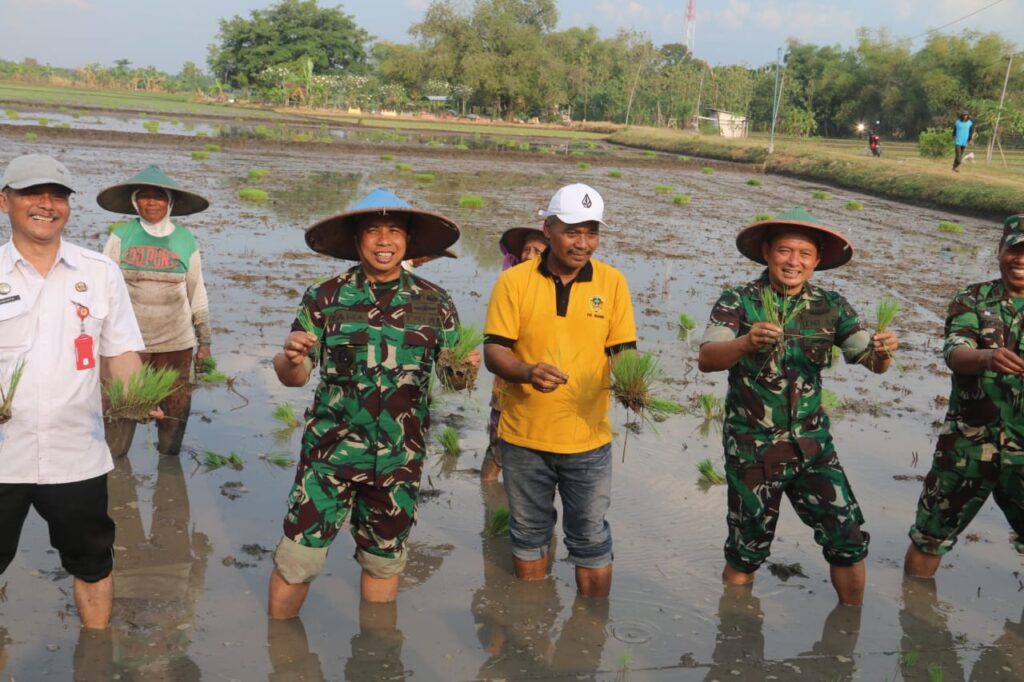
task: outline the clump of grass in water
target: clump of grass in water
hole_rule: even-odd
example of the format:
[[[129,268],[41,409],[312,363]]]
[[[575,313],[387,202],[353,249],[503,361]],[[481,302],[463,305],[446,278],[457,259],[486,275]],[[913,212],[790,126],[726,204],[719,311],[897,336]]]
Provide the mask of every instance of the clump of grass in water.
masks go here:
[[[760,222],[774,219],[773,218],[773,214],[769,213],[761,212],[763,213],[757,213],[754,217],[754,222]]]
[[[38,134],[31,132],[26,132],[24,135],[25,140],[29,142],[35,142],[38,138]]]
[[[38,117],[37,120],[38,125],[45,127],[49,124],[49,119],[46,117]]]
[[[826,191],[819,191],[814,192],[812,196],[816,199],[821,200],[826,200],[831,199],[831,193]]]
[[[692,317],[684,312],[679,314],[678,323],[681,332],[688,334],[696,328],[696,323]]]
[[[508,507],[502,506],[491,511],[488,516],[485,526],[485,532],[487,535],[496,536],[506,535],[509,531],[510,511]]]
[[[672,197],[673,204],[678,205],[687,205],[691,203],[691,196],[683,194],[679,194]]]
[[[109,406],[104,416],[106,420],[127,419],[142,421],[149,419],[149,413],[153,410],[175,390],[174,384],[179,375],[177,370],[167,367],[157,369],[145,362],[140,370],[135,373],[125,382],[116,377],[110,379],[104,387]]]
[[[940,664],[934,663],[928,666],[927,670],[930,682],[943,682],[944,678],[944,669]]]
[[[938,228],[940,232],[953,233],[963,233],[963,227],[959,224],[955,222],[949,221],[941,221]]]
[[[294,409],[290,403],[281,403],[276,406],[272,412],[273,419],[282,422],[289,427],[296,428],[302,424],[295,413]]]
[[[258,188],[247,187],[239,190],[238,195],[240,199],[248,201],[261,202],[268,200],[268,195],[266,191]]]
[[[393,155],[389,154],[383,154],[380,156],[380,160],[385,161],[390,161],[394,159]]]
[[[196,369],[197,376],[203,383],[210,384],[214,384],[226,382],[229,377],[225,373],[218,370],[216,359],[211,356],[205,358]]]
[[[467,362],[467,356],[484,342],[484,336],[474,324],[469,325],[459,325],[456,330],[456,341],[452,347],[442,349],[438,355],[437,363],[446,376],[450,372],[452,378],[445,380],[445,389],[451,389],[455,385],[465,386],[467,390],[472,391],[475,385],[479,368],[471,365]]]
[[[845,203],[845,208],[849,210],[858,211],[863,210],[864,206],[863,202],[857,201],[852,200]]]
[[[6,115],[8,119],[12,120],[16,120],[20,118],[19,112],[15,110],[6,110]]]
[[[670,185],[658,184],[655,188],[655,194],[660,195],[669,194],[673,192],[674,188]]]
[[[446,427],[437,437],[437,442],[442,448],[445,455],[450,456],[458,456],[461,452],[458,433],[454,427]]]
[[[709,175],[714,174],[714,170],[712,167],[706,166],[701,168],[701,172],[704,174]]]
[[[395,169],[403,172],[407,172],[412,170],[412,164],[400,162],[395,164]]]
[[[623,177],[623,172],[619,170],[611,170],[607,172],[608,177],[616,178],[620,178]]]
[[[210,152],[220,152],[222,149],[220,145],[215,143],[208,143],[204,145],[204,150]]]
[[[16,363],[6,387],[6,388],[0,383],[0,424],[5,423],[11,419],[12,415],[12,406],[15,394],[23,374],[25,366],[25,361],[23,358]],[[0,382],[4,380],[0,377]]]
[[[271,170],[260,168],[252,168],[247,171],[247,178],[249,181],[256,182],[261,181],[267,178],[271,175]]]
[[[746,185],[758,187],[757,186],[762,186],[762,182],[760,179],[756,178],[751,178],[746,181]]]
[[[710,458],[707,458],[697,463],[697,469],[699,477],[699,482],[709,485],[721,485],[727,482],[726,477],[716,469],[714,464]]]
[[[159,121],[145,121],[142,125],[145,130],[150,133],[157,133],[160,125]]]
[[[467,194],[460,197],[459,203],[460,207],[470,209],[482,209],[485,203],[483,197],[473,194]]]
[[[426,183],[433,182],[435,178],[434,174],[430,173],[414,173],[414,178],[417,182],[421,182]]]
[[[260,455],[260,458],[269,464],[276,467],[283,469],[289,468],[295,464],[295,459],[284,453],[267,453]]]
[[[619,668],[616,676],[616,680],[621,680],[624,682],[630,679],[631,675],[632,653],[631,648],[627,646],[619,658]]]
[[[195,150],[191,152],[191,158],[194,160],[207,160],[209,157],[209,152],[202,150]]]
[[[204,465],[211,470],[223,467],[228,466],[236,470],[242,470],[244,467],[244,462],[238,454],[233,452],[228,456],[224,456],[210,450],[204,451]]]

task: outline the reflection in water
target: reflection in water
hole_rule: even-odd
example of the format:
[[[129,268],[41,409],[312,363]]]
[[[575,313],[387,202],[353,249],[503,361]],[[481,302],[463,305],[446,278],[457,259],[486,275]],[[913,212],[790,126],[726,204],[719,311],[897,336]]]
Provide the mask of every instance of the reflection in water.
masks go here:
[[[1005,621],[1003,634],[989,647],[984,650],[974,667],[970,678],[971,682],[987,682],[993,680],[1019,681],[1024,679],[1024,609],[1017,622]]]
[[[404,636],[397,626],[397,602],[383,603],[373,603],[361,601],[359,610],[360,632],[351,639],[351,655],[345,666],[345,679],[362,681],[385,680],[399,680],[406,677],[401,658]]]
[[[305,226],[318,219],[340,212],[348,207],[362,192],[363,174],[328,171],[315,171],[296,176],[288,176],[282,179],[288,185],[283,188],[269,188],[270,201],[269,206],[273,213],[284,221],[298,225]]]
[[[116,525],[114,584],[114,620],[110,630],[99,632],[82,630],[74,656],[75,680],[106,680],[117,674],[121,680],[172,680],[185,682],[202,679],[199,668],[188,656],[198,599],[203,589],[210,546],[205,534],[191,530],[189,501],[180,458],[162,455],[159,459],[149,536],[145,533],[136,492],[136,483],[128,457],[118,460],[108,479],[110,514]]]
[[[8,658],[7,647],[11,642],[7,629],[4,626],[0,625],[0,673],[6,668]]]
[[[484,584],[473,596],[471,607],[481,645],[489,656],[478,673],[480,679],[516,679],[557,675],[569,675],[578,680],[592,679],[599,667],[607,635],[609,603],[607,599],[591,599],[577,595],[570,615],[555,637],[555,625],[562,608],[554,578],[531,582],[516,580],[512,572],[511,548],[507,534],[499,536],[486,534],[482,540]],[[502,485],[494,480],[481,483],[485,515],[507,503]]]
[[[947,606],[938,601],[935,580],[905,577],[903,582],[902,603],[899,618],[903,634],[900,649],[901,653],[899,661],[902,677],[909,682],[917,680],[930,681],[934,672],[941,669],[941,679],[950,682],[962,682],[965,678],[963,667],[959,659],[956,643],[948,628]]]
[[[305,629],[300,617],[286,620],[268,619],[268,649],[272,667],[268,682],[288,682],[300,680],[307,682],[321,682],[326,679],[323,674],[319,658],[316,654],[310,651]]]
[[[765,660],[765,643],[762,629],[764,618],[759,599],[753,595],[752,586],[726,585],[719,603],[719,624],[711,666],[705,680],[719,680],[760,681],[766,679],[798,681],[816,679],[846,681],[854,679],[856,673],[853,656],[860,630],[861,608],[838,605],[829,613],[823,625],[821,636],[809,651],[791,659],[777,660]]]

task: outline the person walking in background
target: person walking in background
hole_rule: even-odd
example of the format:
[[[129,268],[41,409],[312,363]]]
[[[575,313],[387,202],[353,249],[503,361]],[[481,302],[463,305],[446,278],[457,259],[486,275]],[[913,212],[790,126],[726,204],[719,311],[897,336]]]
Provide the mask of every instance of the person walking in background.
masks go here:
[[[959,167],[962,163],[967,146],[970,144],[974,131],[974,123],[968,111],[962,111],[954,123],[952,132],[955,145],[955,155],[952,170],[959,173]]]

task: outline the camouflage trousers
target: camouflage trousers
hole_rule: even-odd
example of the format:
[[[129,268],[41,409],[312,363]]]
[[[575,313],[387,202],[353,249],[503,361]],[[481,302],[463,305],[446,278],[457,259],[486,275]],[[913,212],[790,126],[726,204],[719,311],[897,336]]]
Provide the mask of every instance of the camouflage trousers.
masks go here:
[[[799,452],[790,444],[781,443],[773,446],[766,452],[762,461],[744,462],[727,456],[726,471],[728,482],[728,535],[725,546],[725,557],[730,566],[742,572],[752,573],[768,558],[779,516],[782,496],[786,494],[802,522],[813,529],[815,542],[823,548],[823,554],[828,564],[836,566],[853,566],[867,555],[870,535],[861,529],[864,519],[844,471],[831,447],[826,447],[821,454],[809,461],[803,461]]]
[[[351,511],[351,533],[359,550],[384,559],[396,559],[401,555],[403,546],[416,519],[416,505],[420,486],[419,481],[404,482],[385,488],[378,488],[365,483],[339,478],[330,470],[317,463],[311,464],[304,461],[299,465],[295,481],[288,498],[288,510],[283,524],[284,536],[303,546],[314,548],[329,548]]]
[[[944,555],[952,549],[960,535],[975,517],[990,495],[1003,512],[1016,536],[1014,545],[1017,551],[1024,554],[1024,464],[1003,464],[997,451],[991,461],[984,461],[957,450],[938,450],[935,455],[918,503],[915,522],[909,533],[911,541],[922,552],[933,555]]]

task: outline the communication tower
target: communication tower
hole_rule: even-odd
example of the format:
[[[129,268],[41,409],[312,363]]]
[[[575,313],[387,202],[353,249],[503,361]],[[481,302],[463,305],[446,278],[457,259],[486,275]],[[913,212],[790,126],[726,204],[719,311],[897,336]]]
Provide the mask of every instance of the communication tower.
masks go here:
[[[694,53],[695,43],[696,15],[696,0],[688,0],[687,18],[686,27],[686,37],[685,42],[687,49],[692,57]]]

